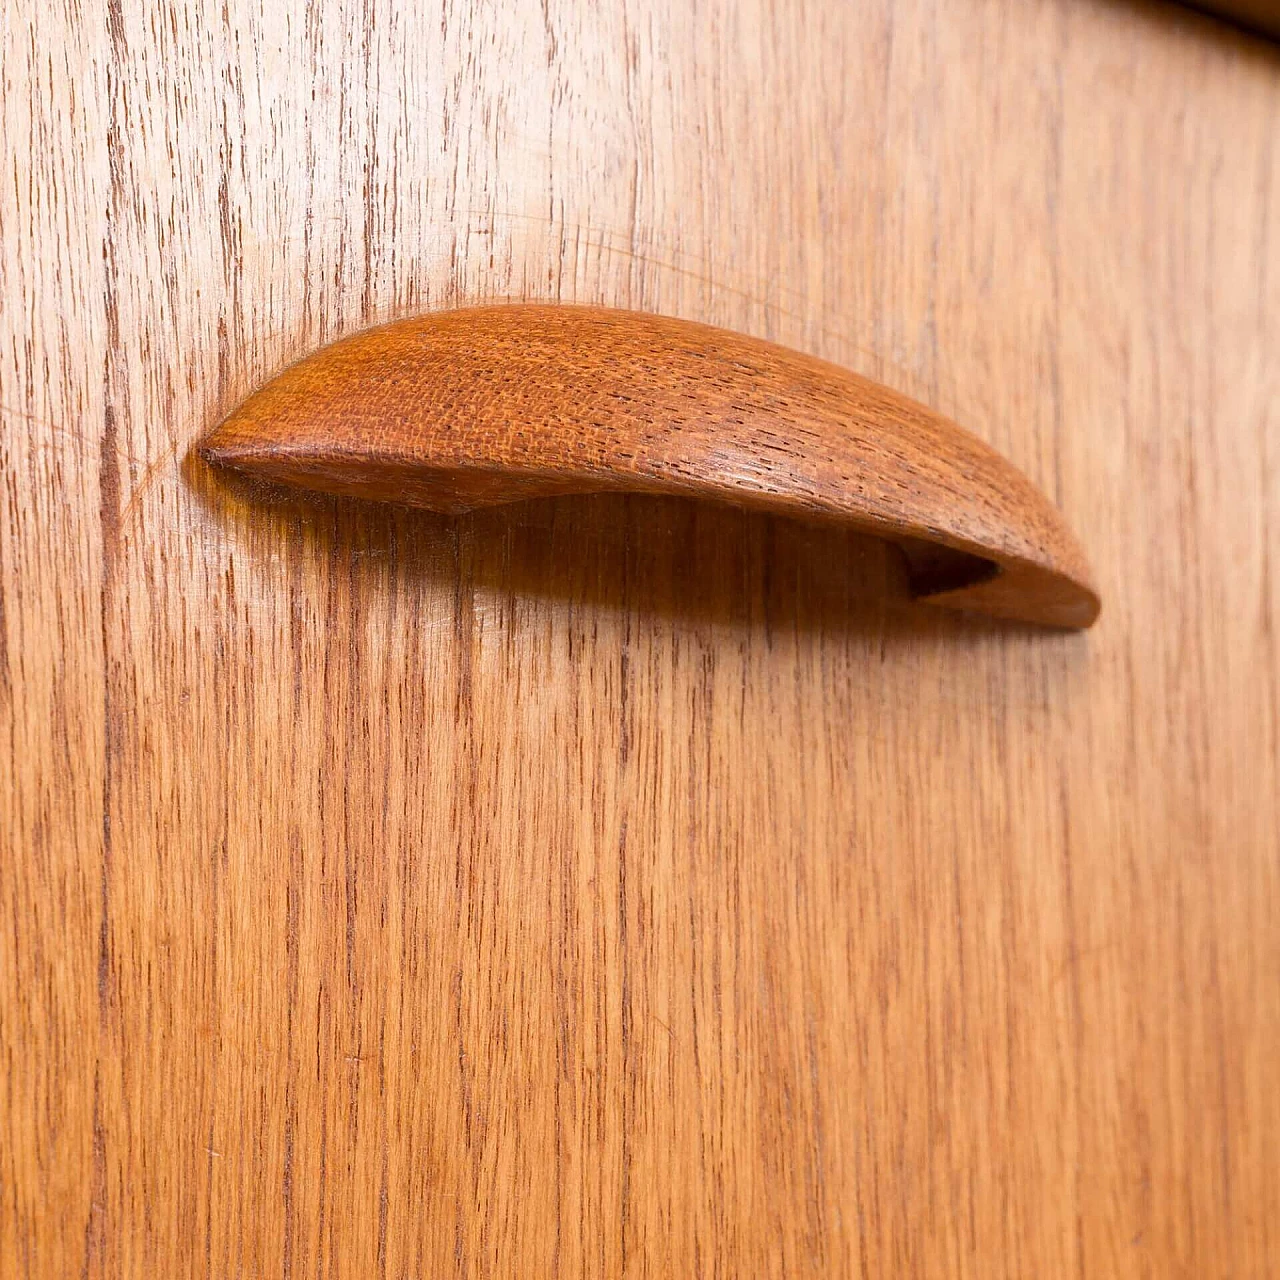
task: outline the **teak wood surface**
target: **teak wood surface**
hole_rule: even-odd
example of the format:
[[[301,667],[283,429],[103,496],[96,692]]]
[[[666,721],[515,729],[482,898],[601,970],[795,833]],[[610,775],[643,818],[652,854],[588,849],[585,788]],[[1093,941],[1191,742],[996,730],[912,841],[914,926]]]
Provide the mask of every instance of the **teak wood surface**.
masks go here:
[[[468,4],[10,1],[0,33],[0,1276],[1269,1276],[1280,1256],[1280,417],[1280,52],[1172,5],[1052,2]],[[194,444],[268,376],[343,333],[429,311],[514,298],[668,313],[770,339],[887,383],[975,431],[1046,491],[1087,545],[1106,607],[1093,631],[1054,635],[914,607],[884,543],[665,497],[558,498],[456,518],[228,483],[191,456]]]
[[[277,375],[233,411],[198,447],[202,458],[261,478],[343,496],[398,502],[451,515],[529,498],[608,492],[677,495],[842,526],[889,540],[904,552],[911,593],[938,603],[1049,625],[1083,628],[1096,620],[1099,604],[1084,554],[1057,510],[1014,466],[958,425],[878,383],[774,343],[685,320],[609,308],[526,304],[451,309],[379,326],[325,347]]]

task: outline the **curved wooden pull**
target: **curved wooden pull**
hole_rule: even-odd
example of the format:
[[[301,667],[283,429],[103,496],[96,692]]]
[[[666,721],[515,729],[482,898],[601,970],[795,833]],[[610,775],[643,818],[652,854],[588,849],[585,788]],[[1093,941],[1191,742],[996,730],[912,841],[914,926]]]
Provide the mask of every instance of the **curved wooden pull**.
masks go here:
[[[511,305],[437,313],[367,331],[324,348],[281,373],[231,414],[201,446],[204,458],[286,483],[451,512],[543,495],[613,491],[683,494],[850,525],[902,545],[914,593],[935,603],[1061,627],[1088,627],[1100,608],[1083,555],[1055,507],[1011,464],[952,422],[874,382],[832,365],[754,338],[689,322],[646,314],[567,306]]]

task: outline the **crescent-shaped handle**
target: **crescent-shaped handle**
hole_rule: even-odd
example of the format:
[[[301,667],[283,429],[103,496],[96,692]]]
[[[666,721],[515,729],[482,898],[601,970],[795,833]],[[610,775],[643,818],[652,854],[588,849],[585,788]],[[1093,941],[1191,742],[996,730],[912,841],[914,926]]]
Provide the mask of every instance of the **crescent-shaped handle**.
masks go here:
[[[949,420],[880,385],[817,359],[750,337],[690,322],[641,313],[555,305],[509,305],[435,313],[364,332],[326,347],[285,370],[237,408],[200,447],[205,459],[288,484],[452,512],[544,495],[614,491],[680,494],[839,523],[889,539],[904,548],[913,593],[931,602],[1060,627],[1086,627],[1100,608],[1085,559],[1057,510],[1013,465]]]

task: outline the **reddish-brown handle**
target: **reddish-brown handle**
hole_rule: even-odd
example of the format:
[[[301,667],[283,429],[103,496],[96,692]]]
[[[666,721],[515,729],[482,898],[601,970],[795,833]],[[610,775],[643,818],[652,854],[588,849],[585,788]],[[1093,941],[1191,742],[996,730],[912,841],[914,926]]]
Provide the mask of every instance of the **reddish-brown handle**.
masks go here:
[[[837,522],[882,536],[903,547],[914,592],[932,602],[1061,627],[1088,627],[1100,607],[1084,557],[1055,507],[1007,461],[946,418],[886,388],[838,367],[751,337],[672,318],[606,309],[515,304],[436,313],[374,329],[328,346],[284,371],[241,405],[202,444],[205,459],[286,483],[452,512],[543,495],[613,491],[674,493]]]

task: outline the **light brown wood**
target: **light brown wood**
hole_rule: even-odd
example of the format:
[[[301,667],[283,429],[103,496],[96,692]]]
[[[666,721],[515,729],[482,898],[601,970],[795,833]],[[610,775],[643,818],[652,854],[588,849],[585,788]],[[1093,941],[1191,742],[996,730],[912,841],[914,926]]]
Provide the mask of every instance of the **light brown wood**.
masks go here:
[[[841,524],[891,540],[905,552],[911,591],[934,602],[1055,626],[1084,627],[1096,620],[1099,604],[1082,552],[1056,510],[1013,466],[957,425],[879,384],[775,344],[678,319],[600,308],[525,305],[471,308],[410,319],[345,339],[293,365],[240,405],[201,445],[201,457],[269,480],[455,514],[500,503],[566,494],[628,492],[676,494]]]
[[[1280,1253],[1280,750],[1277,514],[1280,456],[1280,60],[1262,43],[1158,5],[998,2],[405,5],[180,2],[65,6],[19,0],[0,22],[0,1276],[1140,1276],[1267,1277]],[[454,518],[323,497],[239,492],[185,461],[196,442],[273,373],[342,334],[429,311],[514,297],[658,311],[779,342],[892,386],[970,428],[1046,491],[1087,545],[1107,607],[1086,635],[1043,634],[909,605],[894,559],[860,536],[649,496],[561,498]]]

